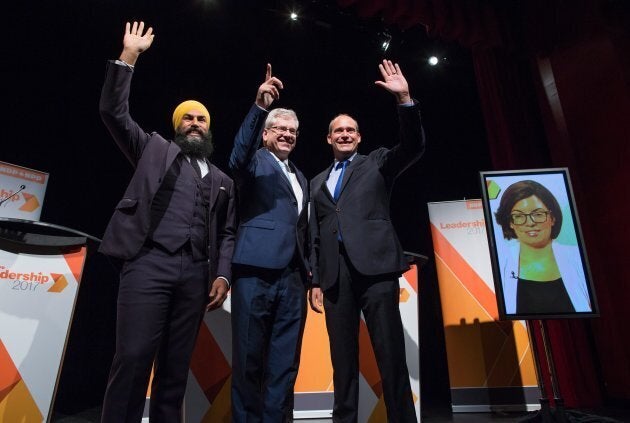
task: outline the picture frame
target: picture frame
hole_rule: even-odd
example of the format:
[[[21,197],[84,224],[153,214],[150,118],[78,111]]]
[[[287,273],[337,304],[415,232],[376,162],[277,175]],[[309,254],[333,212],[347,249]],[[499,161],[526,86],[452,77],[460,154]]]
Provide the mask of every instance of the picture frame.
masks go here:
[[[556,319],[563,318],[596,317],[599,312],[568,169],[564,168],[551,168],[505,171],[480,171],[482,199],[500,320]]]

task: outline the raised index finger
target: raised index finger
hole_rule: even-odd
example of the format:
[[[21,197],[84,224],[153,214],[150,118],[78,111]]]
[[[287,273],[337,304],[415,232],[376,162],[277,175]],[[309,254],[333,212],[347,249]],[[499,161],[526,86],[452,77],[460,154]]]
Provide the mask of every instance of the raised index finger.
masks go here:
[[[272,72],[272,68],[271,64],[268,63],[266,68],[266,72],[265,81],[267,81],[271,79]]]

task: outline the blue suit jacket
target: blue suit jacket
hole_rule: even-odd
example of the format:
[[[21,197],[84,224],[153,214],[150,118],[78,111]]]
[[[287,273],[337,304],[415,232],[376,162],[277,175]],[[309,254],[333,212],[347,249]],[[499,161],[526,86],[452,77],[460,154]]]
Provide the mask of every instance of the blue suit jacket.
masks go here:
[[[135,256],[145,242],[148,234],[151,220],[151,203],[162,182],[164,176],[181,150],[176,144],[165,139],[156,133],[147,133],[130,117],[128,101],[133,71],[129,68],[109,62],[100,101],[100,111],[102,119],[120,148],[135,168],[135,172],[106,229],[99,251],[108,255],[128,260]],[[208,237],[209,274],[212,281],[217,275],[231,279],[231,259],[234,243],[235,221],[234,192],[233,181],[226,175],[213,165],[209,164],[211,183]]]
[[[290,165],[296,175],[303,192],[302,211],[298,216],[297,201],[289,181],[275,157],[265,148],[259,148],[262,131],[267,112],[257,106],[253,105],[237,133],[229,164],[238,188],[239,215],[240,219],[232,263],[271,269],[283,269],[289,264],[297,250],[304,270],[308,271],[307,246],[308,183],[302,173],[291,162]]]

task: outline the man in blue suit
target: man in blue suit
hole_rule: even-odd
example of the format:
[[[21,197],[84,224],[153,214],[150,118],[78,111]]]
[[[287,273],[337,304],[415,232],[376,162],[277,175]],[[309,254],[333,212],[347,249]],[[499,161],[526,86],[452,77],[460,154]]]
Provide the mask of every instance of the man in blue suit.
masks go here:
[[[299,124],[296,114],[292,110],[282,109],[267,110],[283,87],[282,82],[271,75],[271,66],[267,65],[266,81],[259,87],[255,103],[251,108],[236,136],[229,163],[237,185],[240,218],[233,260],[234,282],[232,288],[232,413],[234,422],[263,422],[274,423],[292,421],[293,405],[293,390],[298,370],[302,336],[306,313],[306,291],[305,282],[309,269],[307,255],[307,222],[308,185],[305,178],[288,158],[296,144]],[[259,148],[261,132],[263,147]]]

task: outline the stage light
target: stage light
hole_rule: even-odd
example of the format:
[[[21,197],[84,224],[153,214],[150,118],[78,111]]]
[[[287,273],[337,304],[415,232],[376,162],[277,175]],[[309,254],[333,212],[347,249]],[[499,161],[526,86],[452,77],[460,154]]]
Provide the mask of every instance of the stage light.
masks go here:
[[[435,66],[439,63],[439,59],[435,56],[430,56],[428,60],[429,65],[434,66]]]
[[[290,19],[293,21],[297,21],[298,17],[298,14],[295,12],[291,12],[290,15]]]
[[[379,34],[379,38],[380,46],[383,52],[386,52],[389,48],[392,37],[388,32],[383,32]]]

